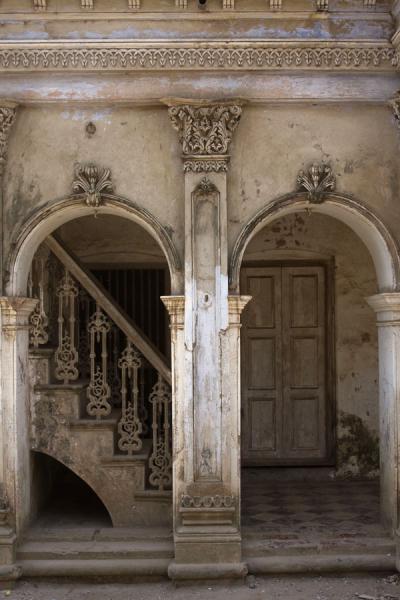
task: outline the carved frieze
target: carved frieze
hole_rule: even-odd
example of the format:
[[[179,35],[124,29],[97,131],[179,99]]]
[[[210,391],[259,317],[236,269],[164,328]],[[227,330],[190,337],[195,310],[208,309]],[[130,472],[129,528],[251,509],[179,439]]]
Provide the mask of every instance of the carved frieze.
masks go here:
[[[16,112],[16,107],[10,106],[0,106],[0,180],[2,177],[4,172],[4,168],[7,158],[8,143],[10,130],[15,120]]]
[[[47,6],[47,0],[33,0],[33,5],[35,10],[46,10]]]
[[[234,497],[232,496],[214,495],[216,496],[198,496],[182,495],[181,500],[181,508],[188,508],[230,508],[234,507],[235,503]]]
[[[316,7],[317,11],[323,12],[327,12],[329,9],[329,0],[316,0]]]
[[[216,104],[200,105],[178,104],[169,108],[169,113],[173,126],[178,132],[180,141],[182,145],[185,172],[191,171],[196,172],[226,171],[229,147],[234,132],[241,117],[242,109],[239,104]]]
[[[75,171],[75,179],[72,186],[74,194],[85,194],[85,202],[89,207],[98,208],[102,201],[102,192],[113,192],[113,185],[111,179],[111,174],[110,170],[104,168],[100,169],[93,164],[85,165],[77,164]]]
[[[324,198],[324,194],[330,191],[335,191],[336,181],[330,166],[324,163],[313,163],[309,169],[305,171],[301,170],[297,178],[297,184],[308,192],[309,201],[313,203],[321,203]]]
[[[106,71],[164,70],[262,70],[335,70],[356,71],[364,68],[373,69],[397,69],[399,62],[399,57],[394,47],[389,44],[376,45],[360,44],[356,47],[352,46],[330,45],[269,44],[257,43],[246,46],[231,44],[229,48],[218,43],[212,43],[203,48],[169,44],[162,47],[152,47],[141,44],[134,47],[103,48],[92,45],[77,48],[65,46],[43,48],[39,46],[18,48],[14,45],[2,44],[0,51],[0,70],[12,72],[19,71]]]

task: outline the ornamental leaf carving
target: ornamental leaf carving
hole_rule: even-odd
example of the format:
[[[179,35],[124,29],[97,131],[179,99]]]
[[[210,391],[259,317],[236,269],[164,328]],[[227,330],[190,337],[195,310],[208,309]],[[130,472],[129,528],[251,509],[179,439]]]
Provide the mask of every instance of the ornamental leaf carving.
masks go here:
[[[182,105],[170,107],[169,113],[173,126],[178,132],[182,147],[184,156],[218,156],[227,154],[234,131],[241,117],[242,109],[240,105],[223,105],[219,104],[202,106]]]
[[[93,164],[85,165],[77,164],[75,172],[75,179],[72,187],[74,193],[79,194],[84,193],[87,206],[97,208],[101,205],[103,191],[113,193],[113,185],[111,179],[111,174],[110,170],[104,168],[100,169]]]
[[[330,191],[335,191],[336,181],[330,166],[324,163],[315,163],[306,171],[300,171],[297,180],[298,185],[303,188],[308,192],[309,201],[312,203],[319,203],[323,202],[324,194]]]
[[[0,106],[0,177],[2,177],[7,156],[9,133],[12,126],[15,120],[16,112],[16,107]]]

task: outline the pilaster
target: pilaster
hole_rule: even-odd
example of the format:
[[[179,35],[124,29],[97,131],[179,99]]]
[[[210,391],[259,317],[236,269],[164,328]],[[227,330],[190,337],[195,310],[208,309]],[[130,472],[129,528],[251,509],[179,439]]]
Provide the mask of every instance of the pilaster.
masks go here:
[[[0,247],[1,251],[0,262],[0,293],[2,292],[4,283],[3,273],[4,263],[4,226],[3,207],[4,203],[3,180],[6,162],[7,160],[8,144],[10,132],[15,120],[17,110],[17,106],[15,103],[2,101],[0,105],[0,207],[0,228],[1,240]]]
[[[2,495],[0,510],[0,584],[9,584],[20,576],[20,570],[15,564],[17,535],[27,525],[30,511],[30,476],[29,405],[28,345],[29,337],[29,318],[37,302],[36,299],[20,297],[0,297],[1,340],[0,353],[0,376],[1,380],[0,397],[0,432],[2,437],[0,447],[0,472]]]
[[[227,174],[229,162],[229,147],[242,110],[239,103],[186,103],[176,102],[170,104],[169,114],[182,144],[183,169],[185,174],[185,303],[183,341],[183,392],[174,417],[184,433],[185,439],[176,442],[174,457],[174,518],[175,562],[170,566],[169,573],[172,579],[188,579],[232,577],[243,577],[247,571],[241,560],[241,545],[240,528],[239,383],[238,358],[239,354],[238,317],[240,302],[230,301],[228,295],[227,198]]]
[[[0,350],[1,362],[1,393],[2,443],[1,478],[3,482],[4,490],[9,503],[11,524],[16,529],[17,533],[23,529],[27,523],[30,511],[29,432],[29,387],[28,364],[29,318],[37,302],[37,299],[20,297],[0,297],[1,337],[1,346]]]
[[[384,526],[394,532],[399,526],[399,470],[400,414],[399,410],[400,402],[400,293],[391,292],[374,295],[366,300],[376,313],[378,332],[379,356],[379,392],[380,446],[380,476],[381,512]]]

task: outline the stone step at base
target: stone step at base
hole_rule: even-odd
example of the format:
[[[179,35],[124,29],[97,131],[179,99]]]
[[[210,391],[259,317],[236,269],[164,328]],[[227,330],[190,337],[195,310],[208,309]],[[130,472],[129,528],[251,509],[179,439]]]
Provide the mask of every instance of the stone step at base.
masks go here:
[[[244,562],[248,565],[249,573],[256,574],[335,573],[383,571],[391,571],[396,569],[396,551],[394,541],[389,538],[375,538],[361,537],[353,540],[335,539],[327,539],[311,542],[276,539],[254,539],[244,540],[242,557]]]
[[[22,577],[69,577],[74,578],[81,577],[87,579],[95,579],[99,578],[106,579],[120,578],[129,579],[144,579],[148,580],[154,578],[167,577],[168,573],[168,567],[171,561],[170,558],[123,559],[119,558],[107,559],[89,559],[85,560],[73,558],[73,559],[64,558],[55,560],[45,560],[27,559],[17,562],[22,570]]]
[[[139,560],[160,558],[167,559],[173,558],[174,554],[174,549],[172,541],[165,540],[156,542],[140,540],[132,541],[115,541],[93,540],[91,541],[79,541],[25,542],[18,548],[17,555],[18,562],[32,561],[71,560],[110,560],[114,559],[123,560]]]
[[[104,540],[109,542],[116,541],[122,541],[134,543],[144,541],[150,541],[154,543],[161,541],[169,541],[172,545],[173,535],[171,528],[155,527],[144,527],[126,528],[122,527],[118,528],[110,527],[99,528],[83,527],[60,527],[54,528],[32,527],[25,533],[23,543],[30,542],[64,542]]]

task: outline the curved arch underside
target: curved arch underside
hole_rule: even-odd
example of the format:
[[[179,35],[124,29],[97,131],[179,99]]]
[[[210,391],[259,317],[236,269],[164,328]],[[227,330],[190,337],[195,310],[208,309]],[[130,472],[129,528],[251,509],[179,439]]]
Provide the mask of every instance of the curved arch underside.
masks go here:
[[[93,214],[93,208],[86,205],[82,195],[76,195],[58,201],[50,206],[40,210],[29,219],[12,245],[14,249],[8,260],[9,281],[7,285],[7,294],[11,296],[22,296],[26,294],[27,280],[32,258],[39,246],[45,239],[49,235],[62,225],[69,221]],[[99,213],[113,215],[131,220],[141,226],[154,238],[161,248],[166,258],[169,267],[171,279],[171,292],[176,294],[180,291],[182,280],[180,259],[177,251],[167,230],[152,214],[145,209],[134,205],[126,199],[118,196],[110,195],[103,195],[104,203],[97,209]]]
[[[375,268],[378,284],[380,291],[398,291],[400,284],[400,259],[398,247],[393,237],[387,228],[375,214],[357,201],[347,196],[335,194],[329,194],[321,204],[311,204],[306,193],[296,193],[279,198],[261,209],[244,227],[239,235],[233,250],[230,265],[230,283],[231,289],[237,292],[239,287],[240,268],[245,251],[251,239],[262,229],[273,221],[290,213],[309,210],[335,218],[341,221],[353,230],[364,243],[371,255]]]

